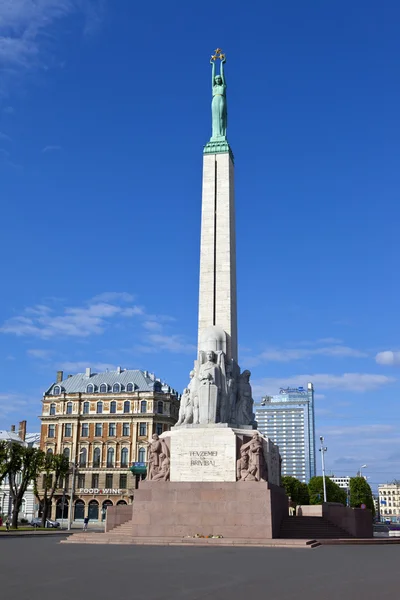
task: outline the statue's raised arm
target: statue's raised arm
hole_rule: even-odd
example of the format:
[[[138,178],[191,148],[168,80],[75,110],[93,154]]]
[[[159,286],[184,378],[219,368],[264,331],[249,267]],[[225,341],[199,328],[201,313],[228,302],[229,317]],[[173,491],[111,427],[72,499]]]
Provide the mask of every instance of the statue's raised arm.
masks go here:
[[[212,93],[213,97],[212,102],[212,134],[211,141],[226,140],[227,120],[226,86],[224,67],[226,60],[225,54],[223,54],[221,49],[217,48],[214,55],[211,58],[210,62],[212,66]],[[216,71],[215,62],[219,58],[221,62],[220,74],[215,75]]]

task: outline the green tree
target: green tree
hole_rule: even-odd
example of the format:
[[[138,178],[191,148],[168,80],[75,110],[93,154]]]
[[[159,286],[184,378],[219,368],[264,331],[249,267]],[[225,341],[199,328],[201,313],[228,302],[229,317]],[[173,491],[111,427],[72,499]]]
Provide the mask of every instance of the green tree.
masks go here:
[[[7,461],[5,469],[9,479],[10,489],[10,493],[13,502],[12,517],[12,527],[17,529],[18,523],[18,516],[24,495],[30,482],[35,479],[42,463],[42,452],[38,449],[30,447],[26,447],[19,443],[13,442],[8,445],[8,452]]]
[[[362,504],[365,504],[367,508],[371,510],[373,515],[375,515],[375,507],[372,494],[372,491],[368,483],[364,477],[354,477],[350,479],[350,506],[354,508],[360,508]]]
[[[46,454],[42,451],[42,466],[41,470],[43,477],[42,482],[41,495],[39,492],[38,479],[40,474],[39,471],[34,479],[34,492],[42,509],[42,526],[45,527],[46,522],[51,506],[53,497],[56,490],[59,486],[60,479],[64,478],[69,473],[69,460],[64,454],[56,454],[50,453]]]
[[[322,476],[315,476],[309,480],[308,488],[310,497],[310,504],[315,505],[323,503],[324,499],[323,484],[323,480]],[[341,503],[346,506],[347,498],[346,491],[342,489],[328,477],[325,478],[327,497],[327,501]]]
[[[293,502],[299,505],[309,505],[309,493],[307,484],[300,482],[297,478],[290,476],[283,476],[281,484],[285,489],[287,496],[290,496]]]

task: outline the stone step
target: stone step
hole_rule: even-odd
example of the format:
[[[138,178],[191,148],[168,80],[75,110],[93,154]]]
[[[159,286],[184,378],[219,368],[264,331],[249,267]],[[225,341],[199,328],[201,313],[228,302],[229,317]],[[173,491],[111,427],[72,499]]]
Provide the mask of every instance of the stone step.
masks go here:
[[[176,545],[183,546],[230,546],[253,547],[269,547],[314,548],[320,545],[317,540],[262,539],[216,538],[176,538],[170,537],[162,538],[135,538],[131,536],[122,536],[107,534],[97,534],[89,535],[75,534],[62,541],[62,543],[91,544],[158,545],[165,545],[172,546]]]

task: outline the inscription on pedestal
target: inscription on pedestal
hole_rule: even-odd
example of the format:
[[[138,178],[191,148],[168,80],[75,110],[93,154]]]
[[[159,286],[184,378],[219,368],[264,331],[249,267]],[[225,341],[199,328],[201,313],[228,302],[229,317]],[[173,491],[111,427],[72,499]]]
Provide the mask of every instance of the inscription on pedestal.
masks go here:
[[[172,432],[171,437],[171,481],[184,481],[182,482],[207,481],[215,482],[222,481],[236,481],[236,437],[230,428],[217,430],[205,428],[198,429],[183,429]]]

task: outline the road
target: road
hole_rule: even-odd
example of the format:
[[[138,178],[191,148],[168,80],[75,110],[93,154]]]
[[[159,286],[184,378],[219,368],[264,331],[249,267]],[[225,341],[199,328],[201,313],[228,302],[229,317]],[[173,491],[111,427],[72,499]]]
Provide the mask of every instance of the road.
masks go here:
[[[251,548],[142,547],[109,545],[75,545],[59,544],[60,538],[39,538],[0,539],[0,565],[1,597],[5,599],[29,597],[30,600],[109,600],[115,598],[144,598],[148,600],[244,600],[249,597],[272,600],[344,600],[358,598],[365,600],[391,599],[398,597],[398,566],[400,562],[400,546],[326,546],[315,549]]]

